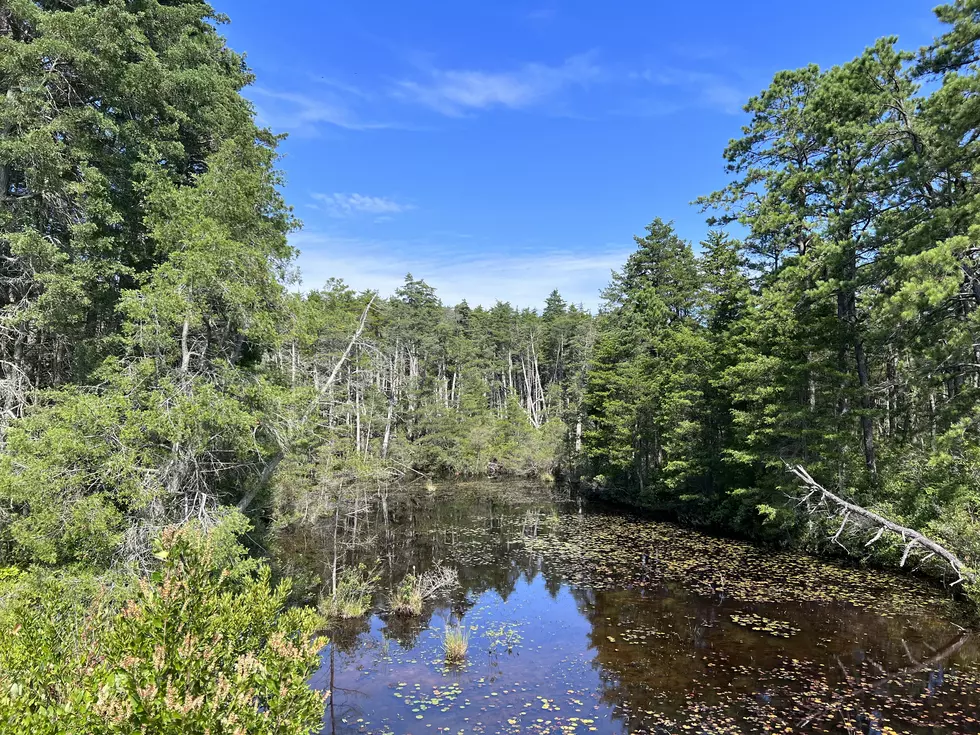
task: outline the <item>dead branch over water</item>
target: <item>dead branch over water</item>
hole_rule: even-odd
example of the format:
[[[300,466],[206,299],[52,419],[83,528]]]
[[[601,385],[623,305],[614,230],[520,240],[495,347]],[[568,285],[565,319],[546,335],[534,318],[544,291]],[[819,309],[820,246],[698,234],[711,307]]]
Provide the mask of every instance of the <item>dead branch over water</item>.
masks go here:
[[[870,546],[879,540],[886,531],[902,536],[905,547],[900,564],[903,567],[912,552],[917,546],[929,551],[922,561],[937,555],[945,560],[958,576],[951,586],[965,582],[976,583],[976,574],[954,554],[933,540],[914,530],[895,523],[880,515],[848,501],[834,494],[815,481],[801,465],[792,466],[786,465],[789,471],[802,481],[808,492],[797,505],[805,505],[810,513],[822,512],[841,517],[841,524],[832,540],[840,545],[840,536],[849,523],[870,528],[877,528],[877,533],[865,546]]]

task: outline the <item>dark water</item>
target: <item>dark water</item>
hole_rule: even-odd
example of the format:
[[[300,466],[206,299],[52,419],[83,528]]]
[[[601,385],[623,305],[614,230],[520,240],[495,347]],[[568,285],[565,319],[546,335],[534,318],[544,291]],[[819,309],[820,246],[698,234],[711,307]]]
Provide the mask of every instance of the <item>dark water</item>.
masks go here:
[[[335,549],[345,560],[382,558],[382,578],[374,615],[335,627],[312,685],[333,692],[324,720],[324,733],[751,733],[760,732],[979,733],[980,725],[980,653],[976,638],[960,626],[960,611],[940,590],[896,576],[842,568],[801,556],[774,553],[618,513],[584,507],[557,492],[534,484],[484,483],[442,485],[435,491],[365,491],[345,513],[292,529],[283,545],[295,564],[328,579]],[[427,608],[422,618],[401,618],[384,613],[385,591],[411,569],[422,571],[437,562],[459,570],[461,588]],[[445,665],[442,644],[446,625],[461,625],[469,634],[467,663],[453,667]]]

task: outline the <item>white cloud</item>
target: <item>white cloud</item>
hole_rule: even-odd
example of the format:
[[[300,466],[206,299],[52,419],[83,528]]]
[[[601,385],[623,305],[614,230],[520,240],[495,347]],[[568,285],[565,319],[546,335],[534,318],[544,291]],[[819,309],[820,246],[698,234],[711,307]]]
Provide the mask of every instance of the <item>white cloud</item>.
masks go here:
[[[303,289],[317,288],[331,277],[340,278],[357,290],[377,290],[386,297],[402,284],[405,274],[409,272],[433,286],[444,303],[455,304],[465,299],[471,305],[491,306],[498,300],[510,302],[513,306],[541,308],[551,290],[557,288],[566,300],[594,310],[601,301],[600,292],[609,282],[611,270],[622,268],[633,247],[601,246],[587,252],[570,252],[562,250],[504,252],[492,253],[489,248],[463,249],[449,239],[438,244],[426,242],[379,241],[331,236],[312,232],[301,232],[293,237],[292,244],[300,249],[299,265]]]
[[[370,122],[363,120],[350,104],[339,95],[327,91],[315,96],[302,93],[271,90],[261,87],[253,87],[249,89],[255,99],[254,103],[259,124],[270,128],[275,132],[286,132],[300,136],[311,137],[316,136],[323,125],[356,131],[386,129],[400,127],[391,123]]]
[[[470,70],[430,70],[428,79],[424,81],[401,81],[393,92],[397,98],[425,106],[449,116],[460,116],[471,110],[481,110],[496,107],[523,109],[540,103],[570,87],[585,85],[601,77],[601,69],[591,61],[590,55],[581,55],[568,58],[561,66],[528,64],[512,72],[493,72]]]
[[[320,203],[319,207],[325,210],[330,216],[338,218],[345,218],[363,214],[377,215],[376,221],[387,221],[392,215],[406,212],[415,209],[414,205],[401,203],[382,197],[368,196],[356,193],[336,193],[330,194],[314,193],[310,196]]]

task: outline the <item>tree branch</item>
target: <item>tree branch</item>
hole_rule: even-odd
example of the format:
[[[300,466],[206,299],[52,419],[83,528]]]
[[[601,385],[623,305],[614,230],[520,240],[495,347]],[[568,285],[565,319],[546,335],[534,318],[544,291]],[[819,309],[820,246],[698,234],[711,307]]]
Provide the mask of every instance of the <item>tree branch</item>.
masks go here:
[[[834,494],[815,481],[801,465],[792,466],[787,464],[788,470],[800,480],[809,492],[806,498],[810,497],[815,493],[820,493],[821,501],[838,508],[845,514],[843,523],[833,538],[838,544],[839,537],[851,515],[859,517],[880,529],[877,535],[865,545],[869,546],[878,540],[886,530],[901,536],[906,545],[900,566],[904,566],[913,547],[919,545],[945,560],[958,575],[958,579],[951,584],[955,585],[965,581],[973,584],[977,579],[976,574],[954,554],[936,542],[913,529],[896,524],[880,515],[848,501]]]

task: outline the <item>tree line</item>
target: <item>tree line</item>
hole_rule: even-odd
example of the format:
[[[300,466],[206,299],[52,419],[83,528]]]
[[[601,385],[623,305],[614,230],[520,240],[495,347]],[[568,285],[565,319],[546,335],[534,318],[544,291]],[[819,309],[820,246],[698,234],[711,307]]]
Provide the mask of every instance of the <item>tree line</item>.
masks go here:
[[[698,200],[713,228],[696,249],[679,239],[670,225],[656,219],[607,292],[586,395],[590,421],[586,441],[592,469],[601,482],[628,487],[626,494],[689,519],[783,540],[798,538],[807,526],[786,496],[797,495],[785,465],[803,465],[830,490],[931,534],[959,552],[975,567],[980,561],[979,342],[980,286],[976,181],[980,140],[978,53],[980,3],[963,0],[936,10],[948,31],[917,53],[900,49],[895,38],[881,39],[850,62],[824,70],[813,65],[777,74],[768,88],[747,103],[748,122],[723,153],[732,183]]]
[[[391,297],[356,292],[337,280],[311,291],[297,291],[288,234],[299,225],[280,193],[276,135],[259,127],[242,92],[253,75],[216,29],[225,19],[203,2],[62,2],[11,0],[0,8],[0,431],[0,549],[6,564],[153,567],[152,544],[164,528],[194,522],[212,527],[235,508],[261,522],[287,520],[310,492],[328,492],[340,479],[508,472],[566,477],[693,522],[791,544],[813,529],[785,499],[794,489],[784,463],[800,464],[832,491],[935,536],[977,564],[979,349],[976,328],[980,291],[976,222],[980,5],[962,0],[937,10],[948,30],[927,48],[912,53],[883,38],[847,64],[782,72],[745,106],[749,122],[723,153],[732,183],[699,201],[712,227],[696,247],[680,238],[667,220],[655,219],[607,289],[597,315],[551,294],[540,311],[500,303],[488,308],[443,304],[429,284],[410,276]]]

